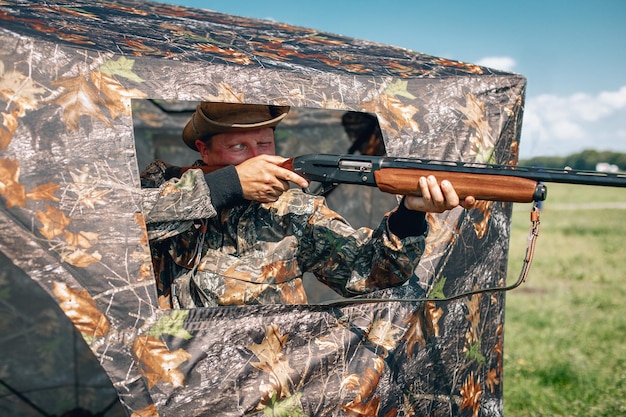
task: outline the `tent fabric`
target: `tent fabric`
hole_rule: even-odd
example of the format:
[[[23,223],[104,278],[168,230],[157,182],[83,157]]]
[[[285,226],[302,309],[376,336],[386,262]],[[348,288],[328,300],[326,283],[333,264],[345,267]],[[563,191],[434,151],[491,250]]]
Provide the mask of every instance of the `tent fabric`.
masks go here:
[[[61,416],[65,412],[86,407],[96,412],[107,410],[106,417],[121,417],[126,415],[118,400],[117,393],[95,357],[83,339],[54,300],[34,281],[0,252],[0,308],[0,351],[2,355],[2,372],[0,382],[5,391],[0,391],[0,408],[6,416],[17,417],[38,415],[38,408],[48,414]],[[8,393],[11,389],[18,393]]]
[[[338,307],[316,305],[223,307],[211,309],[169,310],[159,309],[140,201],[139,171],[133,126],[133,102],[137,99],[244,102],[374,113],[378,118],[388,155],[514,164],[517,160],[526,82],[523,76],[389,46],[283,24],[149,2],[124,0],[114,2],[4,1],[0,8],[0,252],[47,293],[78,330],[109,378],[129,416],[281,414],[288,415],[427,415],[502,416],[504,317],[505,296],[501,293],[469,296],[453,302],[404,303],[395,301]],[[502,285],[505,281],[511,204],[485,203],[470,211],[457,209],[445,214],[428,216],[430,231],[426,252],[409,285],[375,293],[380,298],[451,295],[461,291]],[[171,130],[167,117],[144,113],[144,123]],[[3,262],[0,271],[11,274],[12,268]]]

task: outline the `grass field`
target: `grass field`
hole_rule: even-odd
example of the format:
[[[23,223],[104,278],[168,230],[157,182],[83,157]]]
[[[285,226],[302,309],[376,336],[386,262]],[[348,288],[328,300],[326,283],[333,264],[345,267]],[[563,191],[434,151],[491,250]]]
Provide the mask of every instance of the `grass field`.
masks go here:
[[[505,326],[504,358],[504,401],[505,417],[530,416],[626,416],[626,189],[548,184],[548,199],[542,210],[540,232],[533,264],[527,282],[517,289],[507,294]],[[508,281],[515,281],[521,267],[528,231],[530,206],[515,204],[512,223]]]

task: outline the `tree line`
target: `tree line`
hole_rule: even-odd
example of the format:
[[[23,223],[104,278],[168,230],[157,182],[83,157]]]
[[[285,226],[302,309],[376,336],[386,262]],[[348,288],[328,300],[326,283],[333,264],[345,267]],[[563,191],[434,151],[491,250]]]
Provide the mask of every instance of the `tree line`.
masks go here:
[[[518,165],[525,166],[530,166],[550,168],[560,168],[569,167],[578,170],[595,170],[598,163],[606,163],[616,165],[621,171],[626,170],[626,153],[622,153],[609,151],[585,150],[584,151],[561,157],[557,156],[543,156],[520,160]]]

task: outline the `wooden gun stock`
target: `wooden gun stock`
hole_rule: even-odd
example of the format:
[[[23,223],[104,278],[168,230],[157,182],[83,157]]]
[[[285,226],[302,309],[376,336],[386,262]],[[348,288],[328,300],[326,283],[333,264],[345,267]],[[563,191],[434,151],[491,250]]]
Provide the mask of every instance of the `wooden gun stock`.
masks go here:
[[[476,174],[457,172],[434,171],[419,169],[383,168],[374,172],[376,184],[380,190],[388,193],[406,195],[420,195],[418,182],[420,177],[435,176],[440,184],[442,180],[448,180],[454,187],[459,197],[463,199],[468,196],[473,196],[479,200],[484,200],[508,202],[528,203],[545,199],[546,189],[544,185],[534,180],[524,178],[486,174]]]

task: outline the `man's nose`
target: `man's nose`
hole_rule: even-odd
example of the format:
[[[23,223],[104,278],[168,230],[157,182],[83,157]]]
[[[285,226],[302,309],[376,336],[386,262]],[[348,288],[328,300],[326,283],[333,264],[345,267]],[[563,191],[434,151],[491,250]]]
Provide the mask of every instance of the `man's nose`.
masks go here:
[[[255,145],[253,145],[249,147],[249,151],[251,155],[251,157],[254,157],[262,154],[262,153],[259,147]]]

